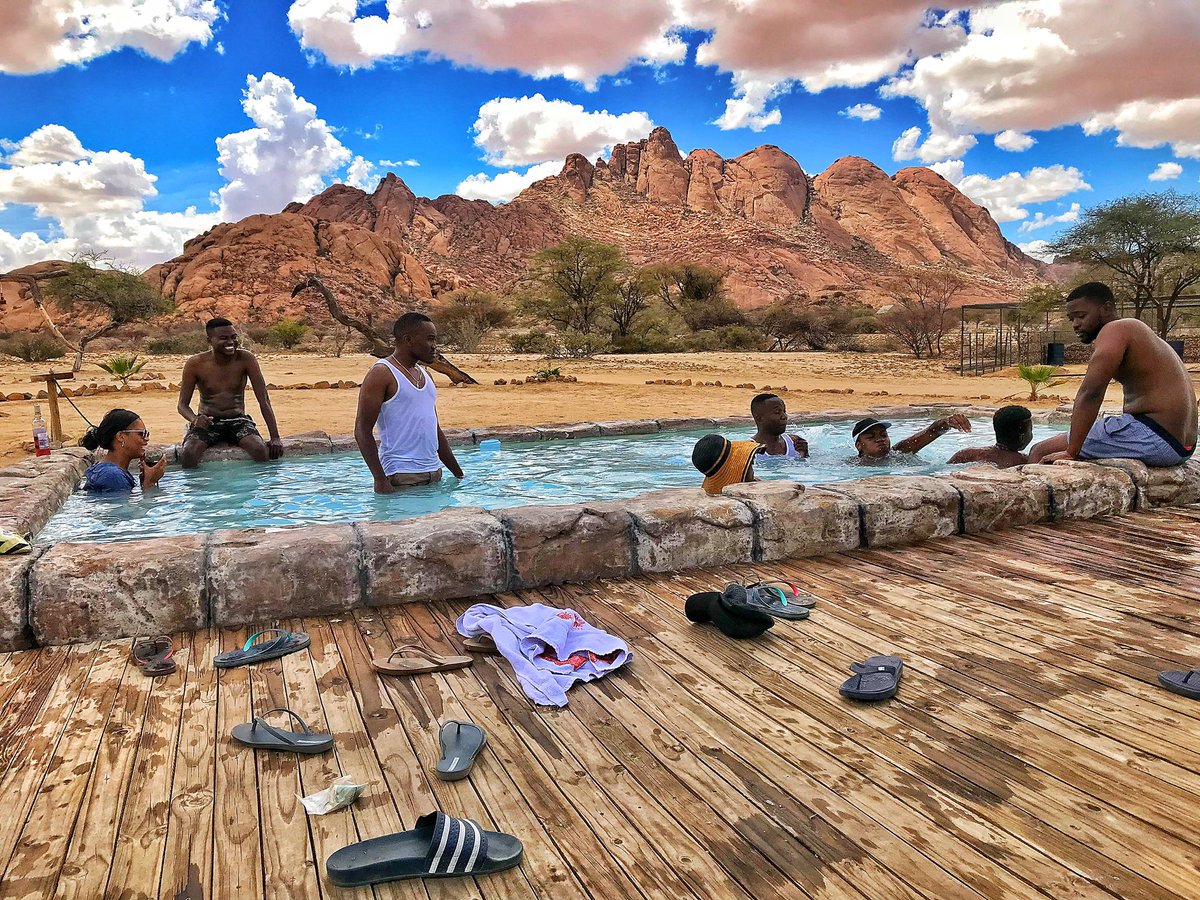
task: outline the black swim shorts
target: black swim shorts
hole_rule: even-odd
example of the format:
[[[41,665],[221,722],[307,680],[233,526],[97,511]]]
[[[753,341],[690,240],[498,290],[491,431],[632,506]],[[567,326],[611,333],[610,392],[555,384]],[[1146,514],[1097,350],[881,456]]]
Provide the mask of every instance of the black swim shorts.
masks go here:
[[[212,417],[212,422],[208,427],[202,428],[192,424],[187,430],[185,441],[195,438],[210,446],[221,443],[236,445],[247,436],[259,434],[258,428],[250,416],[244,414],[239,416],[225,417]]]

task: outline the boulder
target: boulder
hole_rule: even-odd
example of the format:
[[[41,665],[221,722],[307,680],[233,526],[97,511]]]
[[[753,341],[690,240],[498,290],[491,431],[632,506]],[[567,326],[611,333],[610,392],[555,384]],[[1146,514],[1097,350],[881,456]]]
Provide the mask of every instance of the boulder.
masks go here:
[[[284,437],[282,441],[285,456],[299,456],[319,454],[326,454],[332,452],[332,444],[329,435],[322,431],[317,430]]]
[[[351,525],[328,526],[308,525],[270,530],[260,528],[220,530],[211,536],[206,576],[213,624],[224,628],[255,623],[267,624],[288,617],[342,613],[359,604],[360,596],[356,535]]]
[[[787,558],[816,556],[856,549],[860,543],[859,505],[849,498],[829,491],[810,489],[799,483],[780,480],[759,481],[728,486],[721,494],[745,502],[754,513],[756,522],[756,559],[769,562]]]
[[[960,470],[949,476],[949,480],[958,490],[962,499],[962,533],[974,533],[997,530],[1044,521],[1050,518],[1050,489],[1044,484],[1022,476],[1020,472],[1010,469],[1001,470],[989,465],[976,465]]]
[[[641,572],[663,572],[733,564],[752,561],[754,553],[754,518],[750,507],[733,497],[709,496],[697,487],[656,491],[640,495],[622,503],[633,519],[636,565]]]
[[[731,416],[716,418],[712,420],[713,427],[718,430],[725,429],[738,429],[753,428],[754,424],[753,416],[745,415],[743,416]]]
[[[61,543],[50,547],[34,564],[30,573],[30,623],[38,644],[58,644],[197,630],[208,625],[204,572],[204,544],[200,536],[176,536],[168,538],[114,543]]]
[[[661,431],[684,431],[705,429],[710,430],[714,428],[714,420],[709,418],[693,417],[658,418],[657,423]]]
[[[27,581],[30,570],[41,551],[37,549],[32,553],[18,556],[0,556],[0,653],[32,647],[33,643],[28,617]]]
[[[604,578],[629,578],[633,568],[631,530],[632,518],[619,502],[556,506],[536,505],[517,507],[495,512],[508,529],[513,569],[512,589],[523,589],[566,582],[584,582]]]
[[[73,491],[78,480],[77,476],[67,471],[43,474],[33,478],[5,480],[6,484],[0,487],[0,507],[8,518],[14,519],[18,523],[17,532],[37,534],[52,516],[59,510]]]
[[[527,425],[502,425],[475,429],[471,430],[475,444],[488,439],[497,439],[503,442],[513,443],[518,442],[534,442],[542,439],[542,434],[539,428]]]
[[[961,499],[958,490],[946,480],[928,476],[875,476],[857,480],[817,486],[852,498],[859,504],[862,527],[862,545],[869,547],[899,546],[938,537],[949,536],[958,532]]]
[[[654,420],[618,420],[598,423],[599,433],[604,436],[630,435],[655,433],[659,431],[659,423]]]
[[[543,439],[572,439],[582,437],[592,437],[600,434],[600,426],[595,423],[584,422],[582,423],[560,423],[540,424],[536,426]]]
[[[1101,466],[1086,462],[1072,461],[1048,465],[1044,464],[1020,466],[1021,475],[1037,480],[1050,488],[1052,516],[1054,521],[1086,519],[1127,513],[1133,509],[1137,495],[1137,489],[1134,481],[1127,472],[1110,466]]]
[[[357,442],[353,434],[330,435],[331,451],[335,453],[350,452],[358,452],[358,447]]]
[[[1149,467],[1140,461],[1127,459],[1091,460],[1096,465],[1119,469],[1127,473],[1137,487],[1136,509],[1143,509],[1156,506],[1180,506],[1200,502],[1200,461],[1190,460],[1183,465],[1172,467]]]
[[[357,525],[361,541],[367,605],[378,606],[484,595],[507,590],[509,560],[503,525],[496,517],[479,508],[463,507],[407,520],[370,522]]]

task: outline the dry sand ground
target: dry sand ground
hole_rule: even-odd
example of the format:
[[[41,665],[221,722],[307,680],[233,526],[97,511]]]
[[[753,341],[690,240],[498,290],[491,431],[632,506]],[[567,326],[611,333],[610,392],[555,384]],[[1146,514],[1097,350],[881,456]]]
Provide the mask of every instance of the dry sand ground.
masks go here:
[[[456,389],[438,375],[440,421],[447,427],[702,415],[715,416],[747,414],[749,399],[767,384],[782,394],[793,412],[928,402],[1000,403],[1027,397],[1027,390],[1012,370],[980,377],[960,377],[942,362],[917,361],[899,354],[800,353],[703,353],[604,357],[588,360],[547,362],[537,357],[505,354],[452,355],[453,360],[482,383]],[[276,389],[271,396],[283,436],[318,429],[333,434],[352,432],[357,394],[353,389],[308,390]],[[268,353],[260,357],[267,380],[279,386],[341,380],[359,382],[374,359],[365,355],[328,356]],[[100,394],[75,401],[94,423],[115,405],[131,408],[144,417],[156,443],[174,443],[183,432],[174,392]],[[0,403],[0,462],[10,462],[26,454],[21,445],[31,440],[32,401]],[[48,365],[10,362],[0,363],[0,394],[38,390],[29,377]],[[522,379],[549,364],[579,378],[579,382],[496,386],[494,379]],[[162,383],[178,382],[184,357],[154,357],[146,370],[165,375]],[[645,381],[664,378],[754,384],[756,388],[650,385]],[[76,413],[61,401],[64,433],[78,440],[85,427]],[[1073,395],[1078,380],[1073,378],[1035,406],[1054,406]],[[93,363],[85,363],[78,382],[115,383]],[[262,418],[252,397],[248,397],[249,412],[261,424]],[[1109,404],[1120,404],[1119,387],[1109,394]],[[55,370],[69,369],[69,361],[59,360]]]

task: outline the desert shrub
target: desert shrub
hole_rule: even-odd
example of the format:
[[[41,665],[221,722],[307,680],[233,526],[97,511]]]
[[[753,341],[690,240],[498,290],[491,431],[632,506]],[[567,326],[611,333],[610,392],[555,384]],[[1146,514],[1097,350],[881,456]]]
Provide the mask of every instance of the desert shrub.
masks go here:
[[[209,346],[205,332],[201,330],[197,330],[158,337],[147,341],[147,352],[152,355],[188,355],[206,351]]]
[[[42,362],[61,358],[67,353],[67,348],[53,336],[40,332],[35,332],[15,335],[0,342],[0,352],[25,362]]]
[[[264,341],[268,346],[292,349],[296,347],[309,331],[309,326],[299,321],[285,318],[266,330]]]
[[[432,317],[438,329],[440,339],[462,352],[473,353],[477,351],[484,337],[496,328],[506,325],[511,319],[511,312],[495,295],[482,291],[462,290],[450,292],[440,302]]]
[[[746,325],[738,324],[726,324],[714,328],[720,348],[727,350],[735,350],[750,351],[762,349],[763,339],[761,332]]]
[[[515,332],[509,335],[509,345],[512,352],[524,354],[538,354],[552,357],[557,348],[557,343],[549,333],[543,330],[531,330],[524,332]]]
[[[681,337],[680,342],[683,349],[692,352],[707,352],[721,349],[719,335],[715,330],[705,329],[706,330],[695,331]]]
[[[561,350],[564,355],[571,358],[586,358],[608,350],[612,344],[607,335],[587,334],[568,329],[561,336]]]
[[[659,331],[648,331],[622,336],[614,336],[612,340],[612,351],[618,353],[663,353],[680,352],[685,348],[672,336]]]

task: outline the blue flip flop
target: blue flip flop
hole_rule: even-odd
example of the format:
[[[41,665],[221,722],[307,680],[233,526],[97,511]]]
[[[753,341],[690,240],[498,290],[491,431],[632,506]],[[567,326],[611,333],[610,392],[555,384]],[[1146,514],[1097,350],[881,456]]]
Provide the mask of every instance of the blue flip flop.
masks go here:
[[[1188,671],[1170,670],[1158,673],[1158,679],[1161,685],[1170,691],[1194,700],[1200,700],[1200,668],[1194,668]]]
[[[228,651],[214,656],[214,665],[219,668],[230,668],[278,658],[309,647],[311,638],[305,633],[295,633],[280,629],[268,629],[251,636],[240,650]],[[269,640],[255,643],[258,638],[272,633],[279,636]]]

